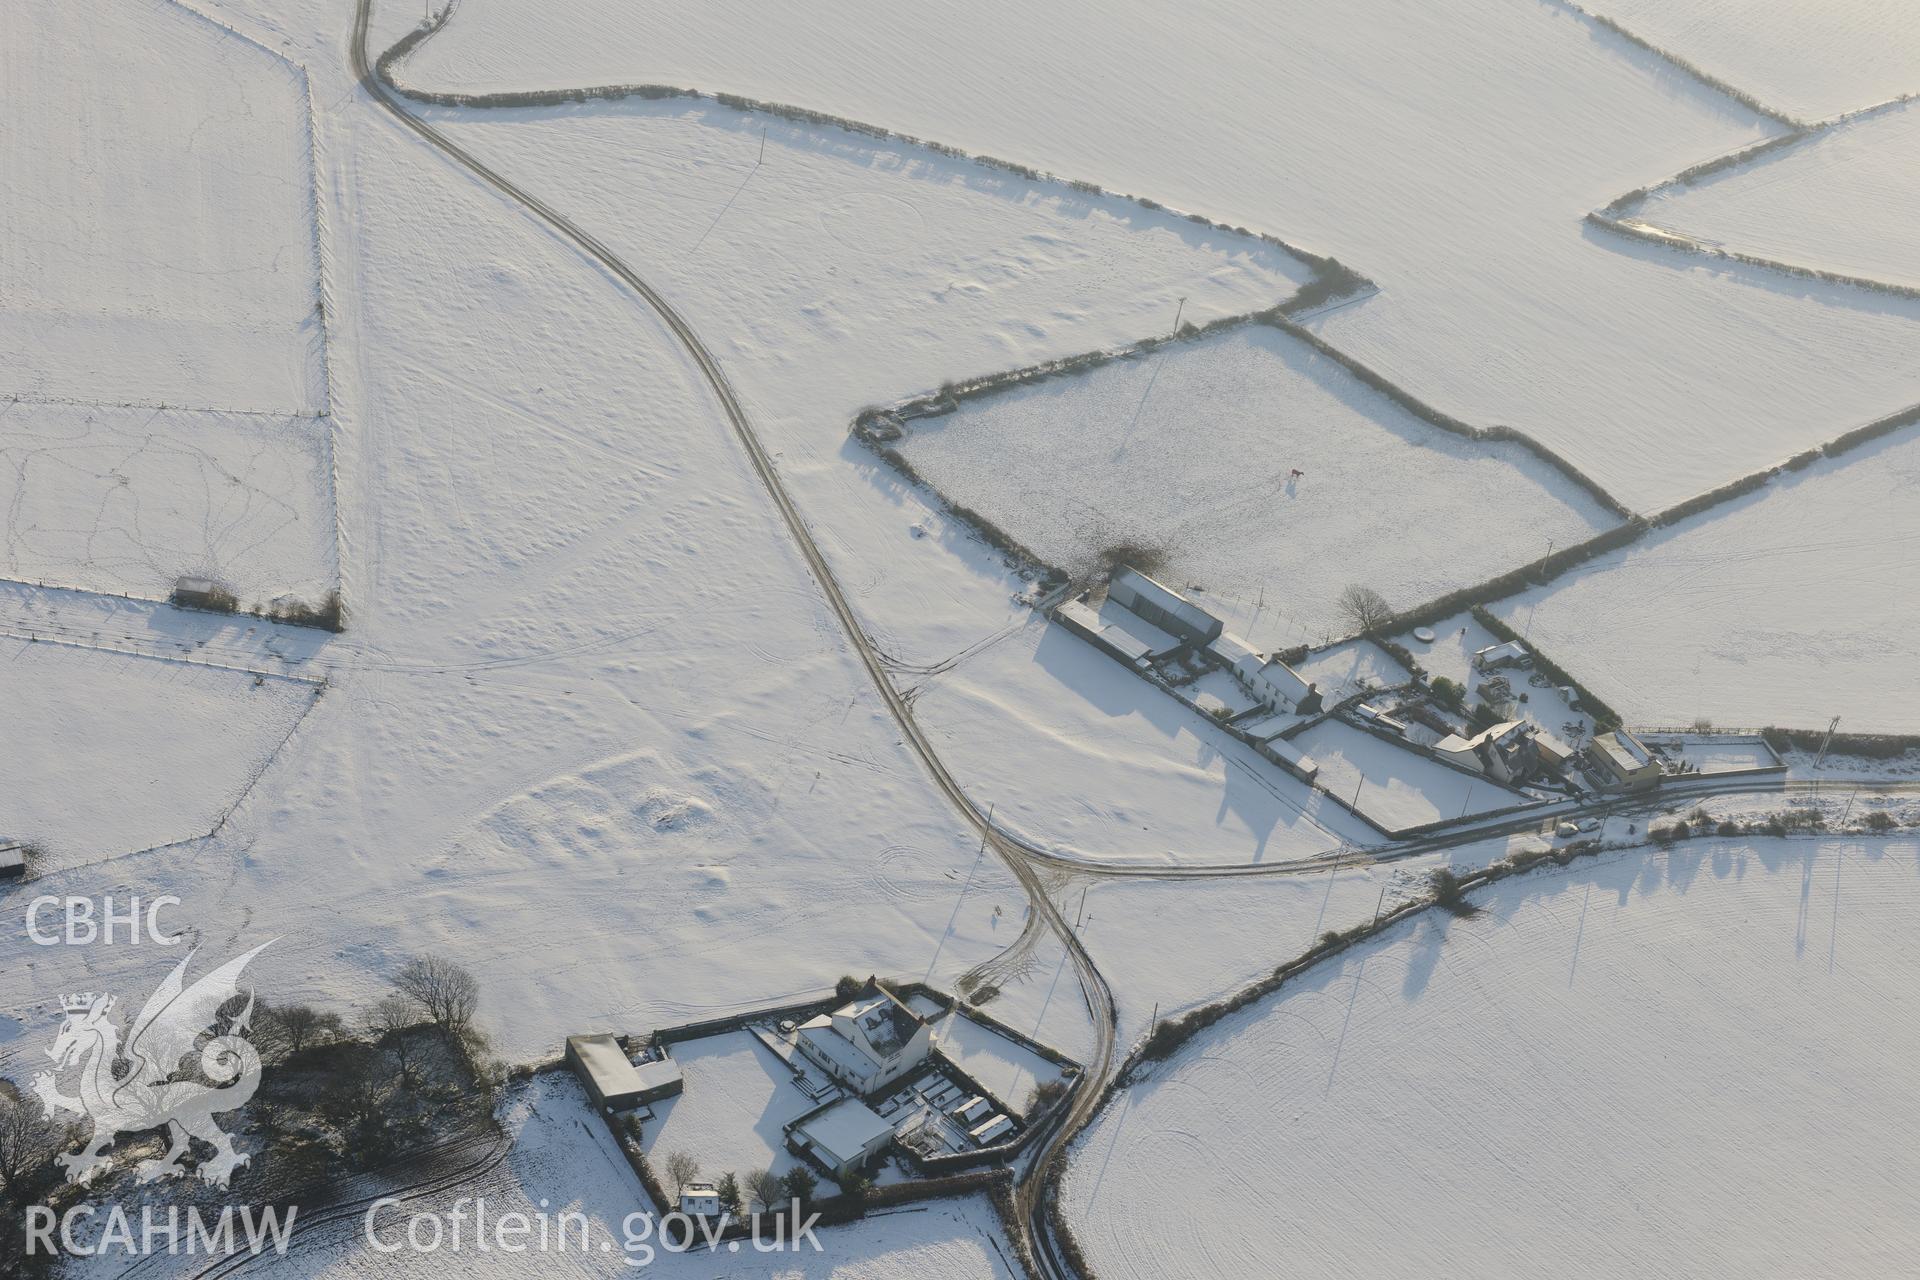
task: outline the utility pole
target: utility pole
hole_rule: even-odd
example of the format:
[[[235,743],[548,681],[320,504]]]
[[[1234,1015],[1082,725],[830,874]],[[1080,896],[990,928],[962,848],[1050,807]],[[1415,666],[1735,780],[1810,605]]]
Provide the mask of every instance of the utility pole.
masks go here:
[[[1831,720],[1813,764],[1814,780],[1814,792],[1817,800],[1820,794],[1820,779],[1819,774],[1833,737],[1842,717],[1836,715]]]
[[[758,157],[756,161],[756,170],[764,160],[767,136],[767,126],[763,125],[761,144]]]
[[[1180,323],[1185,301],[1187,300],[1185,296],[1181,296],[1178,300],[1178,305],[1176,311],[1176,318],[1173,327],[1173,334],[1177,337],[1180,331]]]
[[[1460,815],[1462,819],[1466,816],[1470,802],[1474,785],[1470,782],[1465,797]]]

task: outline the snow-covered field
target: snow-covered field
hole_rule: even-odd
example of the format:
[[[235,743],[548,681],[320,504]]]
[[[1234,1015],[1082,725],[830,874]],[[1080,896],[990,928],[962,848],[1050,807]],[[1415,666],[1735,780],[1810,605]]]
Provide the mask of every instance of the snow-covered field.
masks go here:
[[[1377,835],[1342,809],[1224,732],[1216,724],[1056,625],[1038,621],[920,686],[915,703],[919,718],[980,806],[992,805],[998,822],[1065,856],[1098,861],[1163,862],[1275,862],[1324,852],[1348,840],[1364,844]]]
[[[1664,189],[1634,210],[1632,217],[1728,250],[1860,278],[1920,287],[1920,244],[1913,233],[1914,211],[1920,199],[1920,167],[1913,162],[1920,145],[1920,103],[1893,106],[1833,127],[1804,141],[1692,185]],[[1920,67],[1914,68],[1915,91],[1920,92]]]
[[[170,0],[131,0],[96,9],[55,0],[19,0],[0,9],[0,62],[7,87],[9,126],[0,137],[0,339],[1,393],[35,398],[308,414],[324,412],[327,398],[317,276],[316,205],[306,90],[300,69]]]
[[[1549,543],[1581,541],[1616,522],[1588,494],[1520,446],[1467,441],[1415,418],[1297,339],[1266,326],[1250,326],[1092,371],[966,402],[958,412],[914,421],[899,450],[942,495],[979,512],[1044,558],[1080,576],[1097,570],[1109,548],[1123,544],[1151,548],[1164,556],[1164,580],[1263,600],[1288,645],[1348,630],[1335,601],[1348,583],[1365,582],[1402,609],[1541,555]]]
[[[1920,658],[1920,604],[1910,586],[1920,529],[1920,431],[1910,430],[1777,478],[1762,490],[1602,557],[1548,586],[1500,602],[1494,610],[1515,627],[1530,625],[1531,637],[1632,723],[1686,726],[1701,716],[1721,725],[1818,727],[1837,714],[1852,732],[1920,732],[1920,699],[1913,696],[1913,671]]]
[[[1512,879],[1479,896],[1484,914],[1466,921],[1429,913],[1291,983],[1279,996],[1212,1028],[1112,1104],[1078,1144],[1063,1199],[1101,1276],[1343,1275],[1884,1275],[1902,1272],[1920,1245],[1907,1205],[1920,1162],[1906,1136],[1920,1117],[1914,1034],[1920,1002],[1911,979],[1920,951],[1908,921],[1920,900],[1920,845],[1898,841],[1713,843]]]
[[[247,607],[258,608],[283,594],[316,604],[339,585],[329,441],[324,424],[310,419],[16,402],[0,405],[0,510],[6,517],[0,544],[0,577],[163,599],[179,575],[208,576],[227,584]]]
[[[8,637],[0,638],[0,706],[5,708],[5,731],[0,734],[0,831],[42,846],[49,854],[41,869],[51,872],[164,843],[204,836],[249,787],[313,704],[318,690],[307,682],[276,677],[257,679],[247,672]]]
[[[32,882],[0,885],[0,917],[42,894],[177,895],[169,922],[218,956],[276,937],[254,972],[264,999],[362,1011],[408,957],[435,952],[475,972],[490,1051],[513,1064],[552,1059],[569,1032],[646,1029],[824,993],[845,972],[994,986],[993,1016],[1082,1061],[1105,1041],[1060,940],[911,752],[686,348],[623,284],[376,106],[346,59],[352,0],[195,0],[267,47],[162,0],[93,12],[32,0],[0,14],[0,64],[22,101],[0,146],[0,355],[16,373],[0,426],[0,581],[0,836],[47,846]],[[1920,305],[1640,245],[1581,223],[1619,193],[1767,135],[1774,126],[1556,3],[1253,3],[932,7],[466,0],[400,75],[434,89],[665,79],[834,110],[1275,233],[1346,261],[1381,287],[1307,323],[1445,412],[1531,433],[1639,510],[1662,506],[1920,398]],[[870,136],[742,112],[705,98],[423,113],[631,263],[708,342],[915,716],[969,799],[1052,854],[1122,866],[1035,870],[1115,994],[1118,1046],[1423,889],[1434,865],[1481,866],[1533,833],[1413,857],[1189,708],[1034,613],[1034,586],[846,434],[861,407],[1279,302],[1310,278],[1290,253],[1164,210]],[[1065,1202],[1103,1274],[1643,1272],[1894,1269],[1909,1167],[1912,842],[1689,847],[1501,885],[1478,920],[1427,919],[1316,973],[1129,1088],[1080,1146]],[[908,452],[960,500],[1082,564],[1107,539],[1167,543],[1174,582],[1264,649],[1341,630],[1329,602],[1351,580],[1408,604],[1609,527],[1601,506],[1525,451],[1437,433],[1272,329],[1246,328],[918,423]],[[1914,730],[1911,570],[1920,441],[1911,434],[1805,470],[1502,607],[1633,720],[1779,721]],[[617,1243],[641,1190],[569,1078],[547,1074],[506,1091],[507,1162],[446,1196],[582,1209],[614,1248],[543,1261],[541,1275],[630,1275]],[[1000,1225],[982,1202],[876,1214],[800,1258],[656,1259],[670,1274],[1011,1277]],[[779,1162],[779,1077],[733,1036],[648,1133],[722,1171]],[[69,990],[149,991],[168,960],[137,948],[38,947],[1,933],[0,1062],[37,1058]],[[1490,788],[1334,724],[1301,743],[1336,784],[1412,823],[1505,802]],[[344,634],[180,611],[146,600],[188,571],[223,576],[249,601],[343,591]],[[377,1254],[352,1222],[281,1269],[319,1277],[531,1272],[525,1256]],[[1335,694],[1405,677],[1377,645],[1351,642],[1298,665]],[[949,1048],[1018,1106],[1039,1060],[966,1031]],[[1289,862],[1359,845],[1382,857],[1304,874]],[[1837,1213],[1793,1213],[1862,1162]],[[376,51],[421,13],[379,0]],[[1450,672],[1471,647],[1451,632],[1422,653]],[[1872,212],[1890,247],[1893,185]]]
[[[1042,12],[1012,4],[907,12],[870,0],[808,6],[664,4],[637,15],[617,0],[572,0],[536,8],[500,0],[473,0],[405,69],[421,86],[486,89],[657,80],[801,104],[1002,156],[1281,235],[1364,271],[1384,292],[1315,320],[1318,332],[1442,408],[1474,423],[1513,425],[1570,458],[1633,509],[1656,509],[1920,399],[1920,368],[1912,359],[1920,303],[1857,307],[1848,293],[1715,266],[1583,226],[1581,216],[1623,192],[1771,133],[1766,121],[1566,8],[1505,0],[1418,7],[1382,0],[1335,6],[1212,0],[1173,9],[1064,0]]]
[[[1753,95],[1772,108],[1802,119],[1820,119],[1920,90],[1920,31],[1905,0],[1582,0],[1589,9],[1611,17],[1641,37]]]
[[[215,840],[114,865],[128,892],[178,894],[177,927],[198,929],[212,950],[280,934],[259,968],[262,995],[349,1010],[368,1001],[405,956],[435,950],[473,969],[483,985],[481,1020],[508,1061],[546,1059],[583,1026],[657,1026],[829,987],[842,972],[919,972],[938,954],[943,986],[1005,945],[1024,900],[1011,875],[989,858],[956,916],[954,903],[977,847],[903,747],[738,449],[665,331],[603,277],[352,94],[338,38],[351,14],[337,7],[303,57],[329,110],[320,116],[331,219],[340,400],[334,420],[348,632],[336,637],[42,591],[5,601],[8,630],[44,628],[75,640],[328,679],[330,686]],[[141,991],[155,979],[136,949],[31,948],[16,932],[0,943],[0,971],[36,950],[34,981],[0,988],[0,1011],[22,1044],[40,1041],[59,1012],[48,993],[91,986]],[[182,714],[153,730],[139,761],[201,787],[246,740],[230,714]],[[38,723],[81,707],[159,706],[170,694],[164,674],[129,690],[110,673],[137,660],[84,654],[101,676],[39,689],[19,671]],[[126,821],[106,805],[66,818],[60,780],[30,773],[24,811],[7,814],[7,837],[55,841],[65,821]],[[0,890],[0,910],[16,914],[31,894],[98,891],[102,871],[45,876]],[[1084,1034],[1079,1002],[1055,1001],[1063,1048]],[[89,759],[78,750],[28,767],[79,772]],[[242,696],[268,697],[249,674],[221,674]],[[1012,989],[1002,999],[1038,1009],[1043,995]]]

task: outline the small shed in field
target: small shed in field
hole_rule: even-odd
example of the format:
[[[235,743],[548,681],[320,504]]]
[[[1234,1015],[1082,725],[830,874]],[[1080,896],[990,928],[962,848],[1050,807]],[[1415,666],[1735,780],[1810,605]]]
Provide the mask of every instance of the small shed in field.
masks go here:
[[[194,576],[183,576],[176,578],[168,601],[176,607],[227,613],[235,612],[237,606],[236,597],[229,589],[213,579]]]

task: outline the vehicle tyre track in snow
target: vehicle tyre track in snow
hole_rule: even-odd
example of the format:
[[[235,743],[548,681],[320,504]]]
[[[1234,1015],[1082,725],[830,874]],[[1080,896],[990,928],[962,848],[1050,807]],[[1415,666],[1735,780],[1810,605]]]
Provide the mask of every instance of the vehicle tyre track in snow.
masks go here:
[[[1043,1217],[1037,1189],[1049,1181],[1068,1142],[1088,1120],[1113,1066],[1118,1011],[1110,988],[1041,881],[1034,850],[995,828],[968,798],[916,722],[903,695],[891,683],[881,656],[866,634],[809,527],[785,487],[724,372],[692,328],[664,298],[605,245],[542,200],[508,180],[401,104],[397,91],[374,74],[366,48],[372,0],[357,0],[350,50],[354,72],[370,96],[401,123],[498,192],[530,212],[634,292],[665,325],[699,369],[876,690],[903,734],[903,739],[957,812],[997,853],[1021,883],[1033,907],[1068,949],[1098,1034],[1095,1050],[1069,1105],[1055,1116],[1020,1184],[1016,1197],[1031,1237]],[[1055,1275],[1072,1275],[1048,1243],[1045,1266]]]

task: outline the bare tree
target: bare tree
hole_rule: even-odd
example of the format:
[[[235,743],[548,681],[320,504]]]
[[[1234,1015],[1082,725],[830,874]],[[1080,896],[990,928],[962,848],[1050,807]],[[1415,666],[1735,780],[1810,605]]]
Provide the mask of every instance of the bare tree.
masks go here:
[[[674,1194],[677,1199],[683,1192],[686,1185],[699,1175],[699,1161],[693,1156],[682,1149],[668,1152],[665,1159],[665,1168],[674,1189]]]
[[[9,1087],[0,1088],[0,1192],[12,1192],[50,1161],[66,1137],[66,1130],[46,1113],[37,1101],[23,1097]]]
[[[307,1048],[337,1039],[345,1026],[340,1015],[303,1004],[273,1005],[262,1003],[256,1012],[255,1020],[262,1049],[270,1058],[281,1058],[297,1055]]]
[[[389,993],[378,1000],[366,1016],[366,1025],[369,1033],[393,1059],[399,1070],[402,1086],[411,1090],[417,1083],[418,1047],[410,1034],[417,1023],[417,1010],[411,1001],[396,993]]]
[[[1026,1109],[1028,1118],[1032,1119],[1049,1108],[1066,1093],[1066,1085],[1063,1080],[1057,1078],[1038,1083],[1030,1090]]]
[[[1374,589],[1358,584],[1353,584],[1346,587],[1337,598],[1336,604],[1341,616],[1361,634],[1374,635],[1383,630],[1393,621],[1394,613],[1386,599]]]
[[[766,1168],[749,1171],[745,1183],[746,1189],[753,1202],[762,1209],[771,1210],[784,1200],[784,1183],[782,1178]]]
[[[451,1033],[463,1034],[470,1026],[479,998],[478,982],[471,973],[455,963],[437,956],[422,956],[409,961],[394,978],[394,985],[398,992],[419,1007],[434,1024]]]

